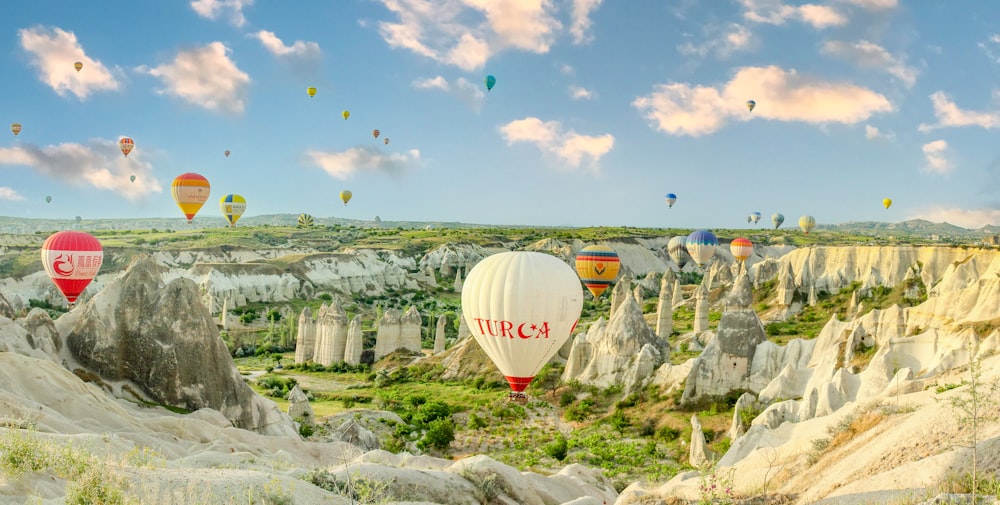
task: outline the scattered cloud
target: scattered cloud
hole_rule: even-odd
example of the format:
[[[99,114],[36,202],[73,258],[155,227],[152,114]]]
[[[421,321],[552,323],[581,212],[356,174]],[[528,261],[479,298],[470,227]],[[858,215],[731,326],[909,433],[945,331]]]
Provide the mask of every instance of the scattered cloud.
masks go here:
[[[936,140],[922,145],[922,150],[926,159],[926,171],[934,173],[943,174],[951,172],[955,167],[948,157],[948,145],[946,141],[942,140]]]
[[[356,173],[379,173],[393,177],[398,177],[403,175],[409,167],[420,161],[420,153],[417,149],[410,150],[405,153],[385,153],[378,148],[370,147],[355,147],[339,152],[330,152],[314,150],[307,151],[306,155],[313,164],[319,167],[334,179],[346,180]]]
[[[725,58],[738,51],[749,49],[754,44],[754,37],[750,30],[743,25],[732,23],[722,28],[707,28],[709,40],[700,44],[686,43],[677,47],[680,54],[704,57],[713,52],[718,58]]]
[[[562,25],[554,16],[553,0],[445,0],[439,3],[433,3],[422,0],[379,0],[399,18],[398,22],[380,21],[377,27],[383,38],[391,47],[407,49],[419,55],[469,71],[482,68],[491,56],[508,48],[537,53],[547,53]]]
[[[23,201],[27,199],[18,193],[14,189],[7,187],[0,187],[0,201]]]
[[[592,21],[590,18],[592,11],[599,7],[603,0],[573,0],[571,16],[572,18],[572,23],[570,27],[570,32],[576,45],[590,42],[594,37],[589,31]]]
[[[247,90],[250,80],[249,76],[238,68],[227,55],[229,49],[220,42],[215,41],[205,46],[179,52],[172,63],[162,65],[149,69],[141,66],[139,70],[159,78],[165,86],[159,93],[175,96],[193,104],[212,110],[235,113],[241,113],[245,110]]]
[[[582,135],[572,130],[564,131],[559,121],[543,121],[535,117],[528,117],[505,124],[498,129],[509,145],[519,142],[531,143],[547,154],[554,156],[562,162],[562,167],[573,170],[581,167],[585,158],[589,160],[588,167],[595,173],[599,172],[599,160],[614,147],[614,137],[610,134],[595,136]]]
[[[892,111],[893,107],[886,97],[872,90],[846,82],[832,82],[798,74],[795,70],[785,70],[777,66],[740,68],[731,80],[720,87],[696,86],[680,83],[658,84],[651,94],[638,97],[631,104],[658,129],[672,135],[699,136],[715,132],[731,119],[748,120],[754,118],[812,123],[832,123],[853,124],[869,119],[873,114]],[[758,104],[752,113],[746,112],[745,101],[753,98]]]
[[[119,83],[108,69],[99,61],[87,57],[75,34],[56,27],[50,28],[38,26],[19,30],[20,45],[30,56],[32,65],[38,70],[40,80],[61,96],[71,93],[84,100],[91,92],[105,90],[118,90]],[[83,69],[79,72],[73,67],[76,61],[83,63]]]
[[[1000,54],[998,54],[997,49],[1000,48],[1000,34],[993,34],[988,37],[987,41],[977,43],[978,47],[983,50],[987,57],[994,62],[1000,64]]]
[[[785,4],[778,0],[737,0],[743,7],[743,18],[753,22],[776,25],[782,25],[789,21],[800,21],[808,24],[818,29],[822,29],[833,26],[841,26],[847,23],[847,18],[832,7],[827,5],[806,4],[795,6]]]
[[[236,26],[241,27],[246,24],[246,19],[243,13],[244,8],[253,5],[254,0],[192,0],[190,4],[193,10],[200,16],[208,19],[215,20],[223,16],[227,16],[230,22]]]
[[[582,87],[571,85],[569,88],[569,93],[572,99],[577,100],[590,100],[596,97],[596,94],[592,91]]]
[[[275,33],[265,30],[261,30],[249,35],[258,39],[267,50],[274,55],[280,57],[285,57],[309,59],[316,59],[320,57],[321,53],[319,44],[315,42],[305,42],[297,39],[291,46],[285,45],[283,41],[277,37]]]
[[[845,0],[847,3],[858,6],[870,11],[890,10],[898,6],[898,0]]]
[[[164,190],[154,175],[151,164],[143,160],[140,148],[135,148],[127,159],[122,156],[116,141],[95,138],[86,144],[66,143],[41,147],[29,144],[21,144],[15,147],[0,148],[0,165],[19,165],[28,166],[40,174],[60,182],[82,187],[115,192],[129,200],[135,201],[151,193],[159,193]],[[131,183],[129,175],[136,175],[136,183]]]
[[[935,206],[921,211],[914,215],[907,218],[910,219],[925,219],[932,222],[944,222],[971,229],[976,229],[990,225],[996,226],[1000,225],[1000,209],[965,209],[953,207]]]
[[[883,132],[878,128],[871,125],[865,125],[865,135],[868,140],[887,139],[891,140],[896,137],[892,132]]]
[[[977,126],[988,129],[1000,126],[1000,112],[979,112],[960,109],[944,92],[939,91],[930,95],[937,121],[937,124],[920,124],[917,129],[922,132],[928,132],[936,129],[948,127]]]
[[[449,84],[443,76],[438,75],[432,78],[417,79],[411,84],[418,89],[438,89],[446,91],[449,89]]]
[[[412,82],[412,86],[418,89],[431,90],[440,90],[448,93],[456,97],[473,110],[479,111],[482,105],[485,95],[481,85],[472,82],[464,78],[457,78],[454,83],[450,83],[442,76],[439,75],[432,78],[428,78],[418,79]]]
[[[566,75],[573,75],[575,74],[575,70],[571,65],[564,63],[560,65],[559,64],[559,68],[560,72]]]
[[[915,83],[919,72],[916,68],[906,65],[905,60],[895,56],[879,45],[868,41],[861,41],[853,43],[832,40],[824,43],[821,48],[822,53],[850,61],[861,67],[881,69],[900,80],[907,87],[912,87]]]

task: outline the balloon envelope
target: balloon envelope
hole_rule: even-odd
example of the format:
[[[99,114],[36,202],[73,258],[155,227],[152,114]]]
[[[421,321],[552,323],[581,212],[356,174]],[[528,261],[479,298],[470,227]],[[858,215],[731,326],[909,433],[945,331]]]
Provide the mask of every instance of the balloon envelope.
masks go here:
[[[890,209],[888,208],[892,205],[892,201],[890,198],[886,198],[883,200],[883,204],[886,209]]]
[[[352,192],[349,190],[344,190],[340,192],[339,196],[341,200],[342,200],[345,206],[346,206],[351,199],[352,197]]]
[[[672,208],[673,204],[676,202],[677,198],[676,194],[672,193],[667,193],[665,196],[666,202],[668,203],[668,207]]]
[[[136,177],[135,175],[131,175],[130,178],[130,182],[134,183],[136,179]]]
[[[804,215],[799,218],[798,224],[805,234],[807,234],[816,226],[816,222],[813,216],[808,215]]]
[[[753,246],[751,241],[745,238],[740,237],[733,240],[730,244],[730,250],[736,260],[743,263],[753,253]]]
[[[755,108],[756,104],[755,100],[748,100],[746,103],[747,109],[748,107],[748,111],[753,112],[751,111]]]
[[[542,253],[527,251],[511,251],[492,255],[479,262],[469,273],[463,285],[461,300],[463,316],[473,336],[507,380],[513,391],[522,393],[537,373],[558,351],[567,340],[579,319],[583,302],[583,293],[574,270],[557,257]]]
[[[195,173],[186,173],[178,176],[173,180],[171,189],[173,197],[175,201],[187,218],[188,222],[192,221],[194,216],[208,199],[210,192],[210,185],[207,179],[199,174]]]
[[[246,200],[241,195],[235,194],[229,194],[221,198],[220,203],[220,210],[229,223],[231,227],[234,227],[236,223],[246,210]]]
[[[11,125],[11,129],[12,133],[16,136],[22,131],[22,125],[19,123],[12,123]]]
[[[50,203],[52,200],[52,198],[49,194],[45,199],[47,203]]]
[[[347,110],[345,110],[342,112],[342,116],[344,120],[347,120],[349,118],[350,114],[351,113]]]
[[[74,63],[74,67],[77,72],[79,72],[82,68],[83,67],[83,63],[79,61],[78,61]]]
[[[229,158],[228,157],[230,156],[231,152],[230,150],[225,150],[224,153],[225,157]]]
[[[753,223],[758,223],[762,217],[762,213],[754,211],[756,212],[752,212],[750,216]]]
[[[675,236],[668,241],[667,248],[668,254],[673,261],[680,267],[683,267],[687,260],[688,256],[686,248],[686,236]]]
[[[783,214],[779,213],[774,213],[771,218],[775,228],[776,230],[783,223],[785,218],[784,218]]]
[[[315,87],[309,87],[308,86],[307,91],[308,96],[313,97],[315,96],[317,91]]]
[[[688,236],[686,240],[686,250],[698,266],[702,267],[710,261],[713,256],[718,243],[716,236],[710,232],[705,230],[697,230]]]
[[[298,216],[297,222],[297,226],[302,227],[309,227],[314,225],[314,219],[311,215],[303,213]]]
[[[577,255],[575,261],[575,269],[581,280],[595,298],[599,297],[611,284],[615,280],[620,268],[620,260],[616,252],[609,247],[602,245],[593,245],[583,248]]]
[[[491,75],[487,75],[486,77],[485,75],[484,82],[486,87],[488,91],[491,91],[495,85],[496,84],[496,80],[495,76]]]
[[[83,232],[75,231],[60,231],[48,237],[41,248],[41,257],[43,266],[53,282],[66,298],[69,303],[73,304],[99,271],[103,258],[103,250],[99,241],[91,235]]]
[[[129,153],[133,150],[134,146],[134,140],[128,137],[122,137],[119,141],[119,147],[122,153],[127,157]]]
[[[374,138],[378,138],[380,134],[381,133],[379,129],[374,129],[372,132]]]

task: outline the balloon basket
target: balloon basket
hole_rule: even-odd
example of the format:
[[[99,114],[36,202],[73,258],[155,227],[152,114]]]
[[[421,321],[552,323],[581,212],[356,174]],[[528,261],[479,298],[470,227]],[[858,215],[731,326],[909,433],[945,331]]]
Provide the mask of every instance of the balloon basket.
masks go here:
[[[527,395],[523,392],[510,391],[508,394],[507,399],[509,401],[518,403],[522,404],[526,404],[528,400]]]

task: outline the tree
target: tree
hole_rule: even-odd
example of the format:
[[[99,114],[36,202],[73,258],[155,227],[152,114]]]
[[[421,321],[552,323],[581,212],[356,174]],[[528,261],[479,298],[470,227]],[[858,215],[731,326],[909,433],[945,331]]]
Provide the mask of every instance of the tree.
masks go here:
[[[979,430],[982,425],[997,418],[994,408],[997,402],[995,395],[1000,385],[996,379],[984,383],[982,376],[982,357],[976,355],[974,348],[971,343],[968,347],[970,359],[969,367],[970,377],[968,383],[968,387],[949,399],[949,405],[960,413],[958,420],[959,424],[968,428],[969,432],[965,439],[967,445],[961,446],[972,450],[972,503],[977,503],[978,485],[978,454]]]

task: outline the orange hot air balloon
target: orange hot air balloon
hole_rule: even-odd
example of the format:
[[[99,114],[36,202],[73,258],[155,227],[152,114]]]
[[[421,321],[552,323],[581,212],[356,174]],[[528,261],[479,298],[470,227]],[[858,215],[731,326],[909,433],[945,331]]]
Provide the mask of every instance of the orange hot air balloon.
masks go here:
[[[194,216],[208,199],[210,192],[210,185],[208,180],[200,174],[194,173],[186,173],[180,175],[175,178],[172,184],[172,194],[175,201],[187,218],[188,222],[192,221]]]
[[[43,266],[53,282],[66,298],[71,305],[75,303],[78,297],[97,274],[101,266],[103,258],[103,250],[99,241],[91,235],[83,232],[75,231],[60,231],[48,237],[41,248],[41,257]]]
[[[83,63],[79,61],[78,61],[74,63],[74,67],[77,72],[79,72],[83,67]]]
[[[374,129],[372,133],[374,137],[375,138],[377,139],[381,133],[379,129]]]
[[[584,248],[576,255],[575,268],[580,278],[596,299],[612,284],[618,273],[620,266],[620,260],[616,252],[609,247],[602,245],[592,245]]]
[[[752,254],[753,248],[752,242],[745,238],[740,237],[733,240],[730,245],[730,250],[736,260],[740,262],[745,262],[749,257]]]
[[[22,131],[22,125],[19,123],[12,123],[11,125],[11,129],[12,133],[16,136]]]
[[[122,137],[119,141],[119,145],[121,152],[127,157],[130,152],[134,149],[134,142],[131,138],[127,137]]]

